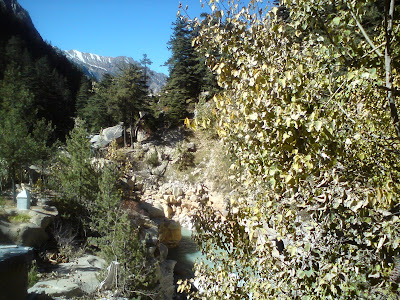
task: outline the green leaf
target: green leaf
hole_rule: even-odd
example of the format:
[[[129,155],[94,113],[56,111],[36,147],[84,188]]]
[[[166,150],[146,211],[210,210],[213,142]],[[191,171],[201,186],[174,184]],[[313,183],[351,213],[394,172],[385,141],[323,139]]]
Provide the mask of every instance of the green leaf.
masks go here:
[[[332,21],[333,24],[335,25],[339,25],[341,21],[341,18],[339,17],[335,17]]]

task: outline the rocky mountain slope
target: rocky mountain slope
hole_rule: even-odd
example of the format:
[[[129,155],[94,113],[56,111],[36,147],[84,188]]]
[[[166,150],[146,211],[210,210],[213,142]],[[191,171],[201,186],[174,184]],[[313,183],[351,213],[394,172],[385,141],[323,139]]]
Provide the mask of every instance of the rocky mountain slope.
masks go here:
[[[127,64],[131,64],[140,65],[140,63],[136,61],[131,57],[121,56],[115,57],[111,57],[101,56],[96,54],[88,53],[81,52],[77,50],[63,50],[63,52],[69,60],[80,66],[85,73],[93,79],[100,80],[105,73],[109,73],[114,75],[118,72],[120,68]],[[158,94],[161,90],[161,88],[165,85],[167,78],[166,74],[158,73],[150,69],[149,72],[149,78],[148,83],[150,91],[154,94]]]
[[[0,0],[0,8],[6,12],[11,15],[13,15],[22,23],[29,27],[29,30],[33,32],[36,37],[41,39],[40,35],[34,26],[29,14],[16,0]]]

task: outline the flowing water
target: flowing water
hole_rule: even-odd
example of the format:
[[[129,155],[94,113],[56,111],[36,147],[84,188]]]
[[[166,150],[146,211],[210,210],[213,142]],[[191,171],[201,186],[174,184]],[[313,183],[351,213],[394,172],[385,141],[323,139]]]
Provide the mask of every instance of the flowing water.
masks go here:
[[[179,244],[176,248],[170,249],[169,248],[168,259],[176,260],[177,262],[175,269],[175,274],[180,278],[192,278],[194,274],[193,275],[193,271],[194,261],[198,258],[203,257],[199,250],[197,245],[191,237],[192,232],[189,229],[182,227],[181,234],[182,232],[182,238]]]

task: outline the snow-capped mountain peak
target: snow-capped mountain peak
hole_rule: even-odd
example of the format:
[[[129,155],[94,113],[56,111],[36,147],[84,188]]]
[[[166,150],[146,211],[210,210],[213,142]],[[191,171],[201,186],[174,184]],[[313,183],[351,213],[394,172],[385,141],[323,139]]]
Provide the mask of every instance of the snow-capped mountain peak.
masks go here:
[[[122,56],[115,57],[101,56],[96,54],[90,53],[81,52],[77,50],[62,50],[65,56],[71,61],[80,66],[87,75],[97,80],[101,80],[102,76],[106,73],[109,73],[113,75],[117,74],[121,66],[128,64],[140,65],[141,64],[130,57]],[[154,72],[150,68],[148,85],[153,94],[158,94],[161,90],[161,88],[165,85],[167,77],[165,74]]]

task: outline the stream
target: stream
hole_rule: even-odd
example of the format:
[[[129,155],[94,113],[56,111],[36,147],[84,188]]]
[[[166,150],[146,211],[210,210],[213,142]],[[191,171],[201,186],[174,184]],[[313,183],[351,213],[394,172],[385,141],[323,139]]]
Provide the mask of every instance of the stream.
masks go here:
[[[191,237],[191,230],[186,228],[182,227],[181,232],[182,238],[179,244],[176,248],[169,249],[168,258],[177,261],[175,268],[175,273],[178,278],[184,279],[193,278],[194,276],[193,270],[194,262],[197,258],[204,257],[199,250],[197,245]]]

